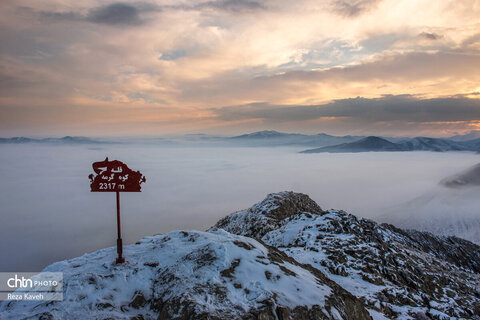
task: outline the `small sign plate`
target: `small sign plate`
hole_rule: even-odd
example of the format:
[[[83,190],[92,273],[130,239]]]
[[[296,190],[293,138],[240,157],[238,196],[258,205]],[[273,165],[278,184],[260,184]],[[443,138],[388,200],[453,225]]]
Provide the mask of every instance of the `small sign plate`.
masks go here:
[[[107,157],[104,161],[96,162],[92,164],[93,169],[96,174],[90,174],[89,177],[91,181],[91,192],[141,192],[141,183],[145,182],[146,178],[138,171],[131,170],[127,165],[122,162],[117,160],[109,161]]]

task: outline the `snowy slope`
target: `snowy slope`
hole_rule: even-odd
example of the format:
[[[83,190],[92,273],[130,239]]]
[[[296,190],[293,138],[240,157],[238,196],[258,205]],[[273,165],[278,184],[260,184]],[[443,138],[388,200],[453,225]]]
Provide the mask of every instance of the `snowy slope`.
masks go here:
[[[287,192],[270,195],[262,202],[247,210],[237,212],[221,220],[211,230],[223,229],[233,233],[251,236],[279,249],[300,263],[309,264],[322,271],[341,286],[361,299],[370,310],[371,316],[399,319],[432,319],[433,315],[446,318],[471,319],[480,313],[480,248],[472,243],[454,238],[441,238],[425,233],[401,230],[389,225],[379,225],[372,221],[358,218],[343,211],[332,210],[323,211],[305,195]],[[294,208],[290,205],[297,199],[302,199],[303,204]],[[257,221],[267,222],[264,228],[258,229]],[[314,212],[308,209],[315,208]]]
[[[1,319],[205,319],[338,319],[369,319],[368,315],[361,302],[317,270],[303,266],[273,248],[269,248],[250,238],[234,235],[221,230],[215,232],[181,231],[145,238],[136,244],[125,247],[126,264],[114,265],[115,248],[108,248],[70,260],[51,264],[45,271],[64,272],[64,300],[60,302],[16,302],[4,303],[0,309]]]
[[[380,225],[370,220],[361,219],[340,210],[323,210],[305,194],[283,192],[268,195],[266,199],[249,209],[237,212],[221,220],[208,232],[192,231],[180,231],[144,238],[136,244],[125,247],[126,264],[114,265],[115,248],[108,248],[73,259],[52,264],[44,270],[64,273],[64,300],[59,302],[8,302],[0,305],[0,319],[131,319],[266,319],[270,320],[383,319],[480,319],[480,247],[470,242],[453,237],[440,237],[424,232],[398,229],[391,225]]]

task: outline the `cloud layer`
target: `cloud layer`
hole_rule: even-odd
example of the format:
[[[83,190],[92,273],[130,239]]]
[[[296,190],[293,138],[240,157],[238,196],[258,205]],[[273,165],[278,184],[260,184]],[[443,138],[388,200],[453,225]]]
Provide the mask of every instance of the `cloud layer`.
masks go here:
[[[480,119],[474,111],[466,120],[460,105],[467,104],[472,111],[478,104],[467,99],[479,99],[480,82],[480,0],[447,1],[339,0],[322,1],[302,0],[293,2],[281,0],[155,1],[37,1],[2,1],[0,12],[0,85],[1,135],[30,134],[67,134],[91,132],[97,134],[149,134],[199,131],[225,133],[270,128],[274,123],[290,131],[311,131],[334,130],[349,133],[352,129],[366,132],[380,121],[360,116],[369,112],[370,105],[358,104],[356,108],[366,110],[349,116],[350,122],[341,124],[324,116],[321,124],[305,117],[301,108],[292,109],[290,124],[270,121],[278,115],[278,106],[305,106],[311,110],[316,106],[330,104],[333,114],[342,114],[338,101],[358,97],[377,103],[390,103],[388,96],[402,96],[418,103],[439,100],[449,104],[440,121],[434,112],[408,130],[424,130],[441,135],[432,122],[457,122],[447,130],[459,132],[471,129],[474,122]],[[248,105],[262,103],[266,116],[262,118],[227,119],[217,111],[227,106]],[[382,120],[385,124],[375,130],[404,121],[403,115],[410,112],[406,105],[406,111]]]
[[[246,119],[260,119],[273,122],[301,121],[322,118],[334,118],[345,117],[357,119],[361,121],[372,121],[376,122],[387,121],[426,122],[431,121],[435,122],[458,121],[472,121],[480,118],[480,100],[460,97],[456,98],[417,99],[408,95],[403,96],[388,96],[380,98],[369,99],[363,98],[343,99],[322,105],[298,106],[275,106],[264,104],[254,104],[221,108],[214,110],[222,120],[231,121]]]

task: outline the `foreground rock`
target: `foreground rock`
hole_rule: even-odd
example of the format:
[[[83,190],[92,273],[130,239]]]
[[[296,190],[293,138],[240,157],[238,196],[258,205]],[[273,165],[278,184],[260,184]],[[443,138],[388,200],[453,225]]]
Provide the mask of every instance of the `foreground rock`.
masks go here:
[[[132,320],[161,319],[274,319],[287,320],[342,319],[346,320],[383,319],[480,319],[480,247],[468,241],[453,237],[438,237],[426,232],[408,231],[356,217],[340,210],[323,210],[306,195],[292,192],[269,194],[265,200],[246,210],[237,212],[219,221],[209,232],[181,231],[145,238],[135,245],[125,246],[126,264],[114,265],[115,249],[109,248],[49,266],[44,271],[64,272],[64,300],[59,302],[5,302],[0,307],[0,319],[127,319]]]
[[[221,231],[215,232],[181,231],[142,239],[138,244],[125,247],[125,252],[128,262],[122,265],[112,265],[115,255],[114,248],[105,249],[70,260],[59,262],[47,267],[45,271],[64,272],[64,300],[59,302],[12,302],[2,304],[0,315],[8,319],[230,319],[371,319],[361,301],[329,279],[320,271],[300,264],[274,248],[265,246],[255,240]]]
[[[480,247],[468,241],[452,237],[437,237],[425,232],[400,230],[390,225],[380,225],[372,221],[358,218],[343,211],[332,210],[324,211],[305,195],[288,192],[268,195],[265,200],[249,209],[235,213],[219,221],[211,230],[222,229],[237,234],[251,236],[279,249],[300,263],[308,264],[321,271],[344,288],[359,298],[377,319],[480,319]]]

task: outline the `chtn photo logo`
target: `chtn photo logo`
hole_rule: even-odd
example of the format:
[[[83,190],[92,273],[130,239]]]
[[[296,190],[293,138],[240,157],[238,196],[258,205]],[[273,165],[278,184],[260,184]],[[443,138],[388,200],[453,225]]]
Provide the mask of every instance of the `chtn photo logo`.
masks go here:
[[[7,280],[7,284],[9,288],[31,288],[39,286],[48,286],[55,287],[59,284],[57,280],[33,280],[29,278],[25,278],[23,275],[20,279],[16,273],[15,276]]]
[[[59,272],[42,272],[38,273],[30,272],[0,272],[0,300],[45,300],[54,301],[63,300],[63,273]]]

